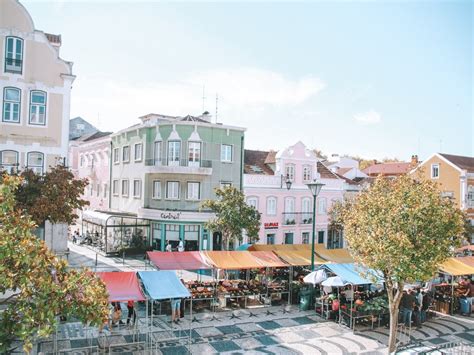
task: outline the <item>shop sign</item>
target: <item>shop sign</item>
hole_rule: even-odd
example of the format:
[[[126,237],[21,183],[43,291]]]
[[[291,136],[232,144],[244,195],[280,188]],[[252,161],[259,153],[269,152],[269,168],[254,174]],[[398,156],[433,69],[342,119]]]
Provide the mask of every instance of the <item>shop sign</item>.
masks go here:
[[[161,213],[161,215],[160,215],[162,219],[173,220],[179,220],[180,218],[181,212],[174,213],[170,212],[168,213]]]
[[[264,229],[278,229],[278,222],[266,222],[268,223],[264,223]]]

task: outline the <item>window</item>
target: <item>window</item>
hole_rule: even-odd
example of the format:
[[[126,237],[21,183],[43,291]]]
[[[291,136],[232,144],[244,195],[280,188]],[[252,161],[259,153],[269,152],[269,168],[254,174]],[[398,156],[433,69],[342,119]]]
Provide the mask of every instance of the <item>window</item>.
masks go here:
[[[292,164],[287,164],[285,168],[285,172],[286,178],[290,181],[294,181],[295,170],[295,166]]]
[[[467,198],[467,207],[470,208],[474,208],[474,187],[473,185],[469,185],[467,191],[468,189]]]
[[[323,231],[318,231],[318,242],[316,243],[320,244],[324,244],[324,236],[325,232]]]
[[[153,181],[153,185],[152,198],[155,199],[161,199],[161,181],[157,180],[155,180]]]
[[[181,156],[181,142],[179,141],[171,141],[169,142],[168,143],[168,165],[171,166],[179,166],[179,160]]]
[[[284,242],[286,242],[283,244],[293,244],[293,234],[294,236],[293,232],[289,232],[285,233],[285,238]]]
[[[286,199],[285,197],[284,214],[284,224],[287,225],[291,225],[296,223],[295,216],[294,211],[295,213],[295,199],[291,197],[287,197]]]
[[[46,93],[42,91],[35,90],[30,92],[30,112],[29,123],[33,125],[46,125]]]
[[[134,145],[134,161],[141,161],[142,159],[142,143],[138,143]]]
[[[193,167],[200,167],[201,151],[201,143],[199,142],[189,142],[188,145],[188,166]]]
[[[129,180],[122,180],[122,184],[121,188],[122,188],[121,192],[122,196],[128,197],[129,195]]]
[[[107,196],[108,184],[106,183],[104,183],[103,190],[103,198],[107,198]]]
[[[119,194],[119,180],[113,180],[112,183],[112,192],[114,196],[118,196]]]
[[[93,185],[91,184],[90,183],[89,188],[90,195],[92,198],[93,194]]]
[[[4,88],[4,93],[3,116],[3,122],[20,123],[20,115],[21,95],[21,91],[16,88]]]
[[[190,200],[199,200],[200,198],[200,183],[198,182],[188,182],[187,185],[187,199]]]
[[[154,144],[154,153],[153,157],[154,161],[154,165],[161,165],[161,160],[162,142],[160,141],[155,141]]]
[[[223,188],[232,187],[232,183],[231,182],[227,182],[221,181],[220,184],[220,188]]]
[[[16,73],[22,74],[23,50],[23,41],[21,38],[13,37],[6,37],[5,56],[5,72]]]
[[[224,162],[232,162],[233,157],[232,154],[232,145],[222,144],[221,147],[221,161]]]
[[[431,167],[431,178],[435,179],[439,178],[439,173],[440,173],[439,169],[439,164],[432,164]]]
[[[310,233],[308,232],[303,232],[302,235],[302,244],[309,244],[309,237]]]
[[[267,234],[267,244],[271,245],[275,244],[275,234],[271,233],[273,234]]]
[[[0,152],[1,164],[1,168],[11,174],[16,172],[18,168],[19,163],[18,158],[18,152],[10,150],[5,150]]]
[[[312,180],[312,176],[311,171],[312,171],[311,166],[307,165],[303,166],[303,181],[310,181]]]
[[[322,214],[320,215],[326,214],[327,208],[327,202],[326,198],[322,197],[318,199],[318,214]]]
[[[179,199],[179,182],[175,181],[168,181],[167,183],[166,198],[169,199]]]
[[[36,173],[41,175],[43,172],[43,167],[44,157],[43,153],[39,152],[29,152],[27,155],[27,168],[30,169]]]
[[[141,180],[134,180],[133,183],[133,197],[136,198],[140,198],[141,196]]]
[[[124,146],[122,149],[122,162],[129,162],[130,158],[130,146]]]
[[[83,155],[81,155],[80,158],[80,166],[81,168],[84,167],[85,163],[85,159]]]
[[[258,209],[258,198],[256,197],[251,197],[247,198],[247,205],[254,207],[256,209]]]
[[[310,198],[307,197],[302,199],[302,223],[305,224],[311,224],[312,222],[312,213],[311,198]]]
[[[277,199],[274,197],[268,197],[266,202],[266,211],[267,215],[273,216],[276,215]]]
[[[114,154],[113,152],[114,160],[114,164],[116,164],[120,163],[120,152],[119,148],[114,148]]]
[[[100,184],[97,184],[97,190],[96,188],[97,196],[98,197],[100,197]]]

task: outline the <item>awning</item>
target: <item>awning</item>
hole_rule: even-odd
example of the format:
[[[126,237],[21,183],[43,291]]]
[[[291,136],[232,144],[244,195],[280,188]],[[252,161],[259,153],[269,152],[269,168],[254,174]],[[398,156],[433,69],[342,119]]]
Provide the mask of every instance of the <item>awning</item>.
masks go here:
[[[109,295],[109,302],[115,302],[138,301],[146,300],[140,288],[136,273],[134,272],[97,272],[98,275],[102,280],[105,284]]]
[[[311,250],[310,249],[306,250],[278,250],[274,253],[279,256],[283,261],[292,266],[306,266],[311,265]],[[325,262],[325,261],[316,255],[315,258],[315,265],[321,264]]]
[[[281,251],[292,251],[305,250],[309,250],[311,249],[311,245],[307,244],[253,244],[247,249],[250,251],[274,251],[272,252]]]
[[[191,296],[189,291],[177,277],[174,271],[140,271],[138,274],[143,283],[144,291],[154,300],[159,300],[177,298],[186,298]]]
[[[474,245],[469,245],[462,247],[455,250],[457,252],[474,251]]]
[[[211,266],[205,262],[200,252],[196,251],[188,251],[186,252],[147,252],[149,258],[153,264],[161,270],[192,270],[211,269]]]
[[[449,258],[449,259],[444,262],[444,263],[440,265],[439,269],[443,272],[453,276],[468,275],[473,275],[474,273],[474,267],[470,266],[465,263],[461,261],[458,260],[461,258]]]
[[[382,281],[382,275],[374,270],[370,269],[357,265],[353,263],[339,264],[331,263],[327,263],[319,267],[327,270],[331,272],[340,277],[346,282],[355,285],[362,285],[376,283]],[[363,277],[359,273],[365,274],[367,276]]]
[[[250,251],[251,255],[258,260],[259,263],[264,267],[288,267],[289,265],[282,261],[277,255],[270,251]]]
[[[474,256],[466,256],[464,257],[460,257],[456,258],[456,259],[469,266],[474,267]]]
[[[237,247],[235,250],[240,251],[246,251],[253,245],[249,243],[244,243],[246,244],[243,244]]]
[[[228,270],[243,269],[260,268],[264,267],[258,259],[252,256],[252,254],[248,251],[203,251],[202,253],[208,262],[216,268],[221,269]]]
[[[327,249],[322,245],[317,245],[315,246],[316,250],[316,254],[322,258],[330,262],[341,263],[353,263],[354,260],[347,249]]]

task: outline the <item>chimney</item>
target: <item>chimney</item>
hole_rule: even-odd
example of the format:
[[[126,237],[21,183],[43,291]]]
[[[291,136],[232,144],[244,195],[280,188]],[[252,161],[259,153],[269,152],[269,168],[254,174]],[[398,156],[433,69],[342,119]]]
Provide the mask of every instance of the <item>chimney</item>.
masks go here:
[[[412,155],[411,160],[411,166],[413,167],[417,166],[419,162],[418,159],[418,155]]]
[[[378,164],[378,162],[375,158],[373,161],[373,165]]]

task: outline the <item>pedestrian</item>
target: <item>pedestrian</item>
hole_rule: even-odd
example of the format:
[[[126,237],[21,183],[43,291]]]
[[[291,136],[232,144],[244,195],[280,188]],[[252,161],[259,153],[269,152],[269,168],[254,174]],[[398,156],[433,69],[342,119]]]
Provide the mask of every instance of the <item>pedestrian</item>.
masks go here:
[[[72,235],[72,240],[73,244],[77,244],[77,235],[78,231],[74,231]]]
[[[128,312],[127,319],[127,325],[129,325],[131,321],[132,317],[133,317],[132,325],[134,325],[136,321],[136,312],[134,306],[134,301],[130,300],[127,303],[127,308]]]
[[[429,292],[422,291],[423,296],[421,312],[421,321],[422,323],[426,322],[427,318],[427,313],[431,304],[431,297]]]
[[[172,310],[171,322],[175,322],[177,325],[180,320],[180,315],[181,299],[179,298],[173,298],[171,301],[171,312]]]
[[[170,252],[172,251],[172,247],[169,240],[168,242],[167,240],[167,244],[165,250],[167,251],[165,252]]]
[[[413,310],[415,299],[411,292],[411,290],[407,291],[403,291],[401,302],[400,302],[402,314],[402,321],[407,327],[411,327],[411,325]]]
[[[184,244],[182,240],[180,240],[178,247],[178,252],[183,252],[184,250]]]
[[[112,326],[124,324],[122,320],[121,321],[122,313],[121,307],[119,302],[115,302],[113,305],[114,307],[112,315],[112,322],[111,320]]]

